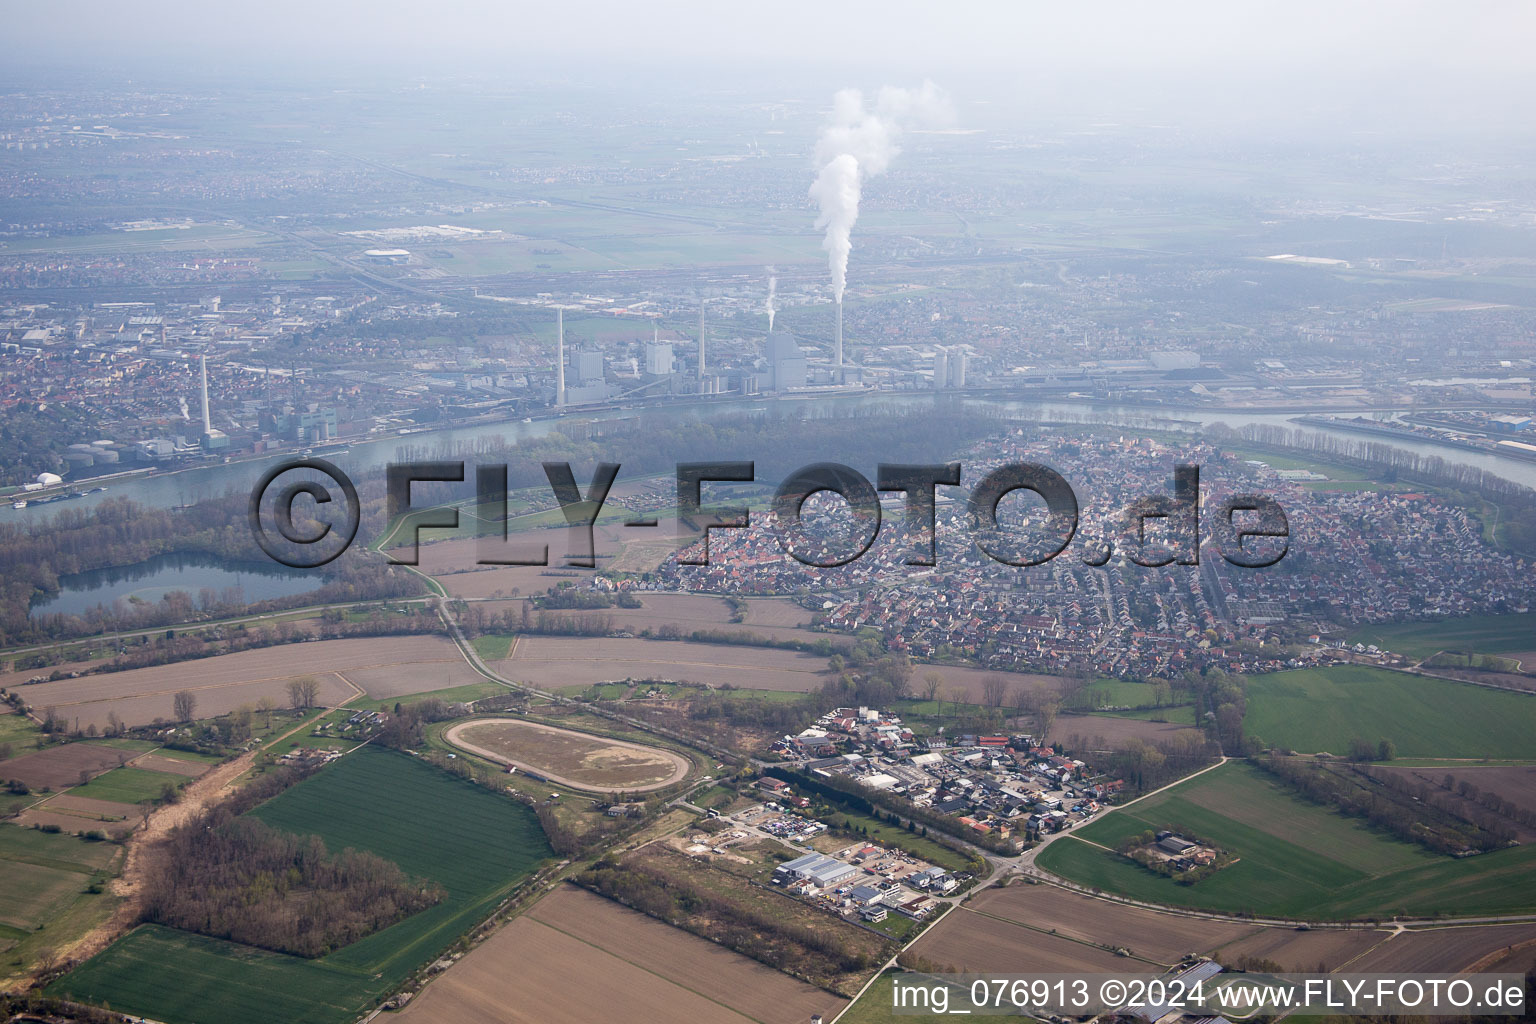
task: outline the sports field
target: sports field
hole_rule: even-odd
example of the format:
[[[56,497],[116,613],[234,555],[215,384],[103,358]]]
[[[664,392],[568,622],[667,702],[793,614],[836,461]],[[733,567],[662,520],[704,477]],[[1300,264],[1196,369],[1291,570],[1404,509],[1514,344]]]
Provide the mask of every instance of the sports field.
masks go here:
[[[1234,761],[1166,791],[1109,814],[1048,846],[1037,859],[1042,868],[1075,882],[1157,903],[1226,911],[1320,920],[1378,916],[1479,915],[1536,911],[1536,848],[1522,846],[1464,859],[1439,856],[1374,831],[1358,821],[1298,799],[1259,770]],[[1169,827],[1183,828],[1232,852],[1235,863],[1193,886],[1183,886],[1141,867],[1111,850],[1121,839],[1139,831]]]
[[[1382,669],[1353,665],[1298,670],[1251,677],[1247,681],[1248,710],[1244,723],[1246,732],[1267,744],[1309,753],[1347,754],[1351,738],[1360,737],[1374,743],[1383,737],[1392,740],[1399,755],[1409,757],[1536,759],[1536,697]]]
[[[557,783],[593,792],[649,791],[683,780],[687,774],[691,763],[682,756],[667,750],[510,718],[477,719],[450,727],[443,738],[469,752],[534,772]]]
[[[301,834],[319,834],[332,851],[349,847],[369,851],[395,862],[408,874],[437,881],[449,894],[441,903],[325,957],[307,960],[155,926],[142,926],[54,984],[50,990],[173,1024],[320,1024],[349,1021],[362,1014],[413,970],[435,957],[488,911],[549,852],[534,815],[523,807],[403,754],[363,747],[251,812],[271,825]]]

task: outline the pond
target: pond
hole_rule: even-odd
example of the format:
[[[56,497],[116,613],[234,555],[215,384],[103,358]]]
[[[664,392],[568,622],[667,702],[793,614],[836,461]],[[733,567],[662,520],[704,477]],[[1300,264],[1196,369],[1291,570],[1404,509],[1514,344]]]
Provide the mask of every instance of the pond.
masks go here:
[[[134,565],[94,570],[60,577],[60,592],[36,599],[30,608],[33,614],[83,614],[100,605],[109,608],[121,601],[156,603],[173,591],[187,591],[196,601],[203,590],[211,590],[217,598],[233,588],[239,589],[239,600],[249,603],[301,594],[318,588],[323,580],[315,573],[289,569],[275,563],[220,560],[203,554],[164,554]]]

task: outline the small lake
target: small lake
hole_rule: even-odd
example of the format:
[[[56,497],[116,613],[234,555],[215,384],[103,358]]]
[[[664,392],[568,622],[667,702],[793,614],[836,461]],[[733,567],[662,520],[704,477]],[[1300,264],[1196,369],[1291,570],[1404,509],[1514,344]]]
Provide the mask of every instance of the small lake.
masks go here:
[[[118,602],[141,601],[154,604],[173,591],[187,591],[196,602],[203,590],[211,590],[217,598],[232,588],[239,588],[241,600],[248,603],[300,594],[319,588],[322,579],[314,572],[289,569],[275,563],[228,561],[201,555],[165,554],[134,565],[96,570],[60,577],[60,593],[36,600],[31,607],[32,614],[82,614],[102,604],[109,608]]]

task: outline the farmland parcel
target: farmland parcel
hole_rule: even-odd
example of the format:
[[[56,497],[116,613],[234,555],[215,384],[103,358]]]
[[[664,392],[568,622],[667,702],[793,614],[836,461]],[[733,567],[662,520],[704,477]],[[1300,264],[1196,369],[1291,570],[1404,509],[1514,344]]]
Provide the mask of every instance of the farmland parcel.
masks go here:
[[[311,961],[155,926],[142,926],[53,985],[49,992],[74,996],[173,1024],[320,1024],[353,1020],[488,913],[549,851],[533,815],[525,808],[405,755],[363,747],[250,813],[279,829],[320,836],[330,849],[363,849],[392,861],[409,874],[437,882],[448,892],[443,902],[327,956]]]

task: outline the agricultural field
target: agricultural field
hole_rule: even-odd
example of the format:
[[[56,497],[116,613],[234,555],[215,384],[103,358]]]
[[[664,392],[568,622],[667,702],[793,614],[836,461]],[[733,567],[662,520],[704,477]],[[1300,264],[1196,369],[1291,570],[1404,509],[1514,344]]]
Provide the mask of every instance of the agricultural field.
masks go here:
[[[1377,946],[1350,967],[1355,971],[1390,973],[1447,972],[1465,971],[1477,965],[1479,970],[1495,970],[1492,966],[1482,966],[1484,961],[1504,960],[1507,953],[1519,961],[1497,970],[1524,972],[1536,964],[1536,923],[1525,922],[1520,924],[1488,925],[1414,930],[1406,931]]]
[[[1166,905],[1316,920],[1367,918],[1377,916],[1476,915],[1536,910],[1536,848],[1522,846],[1462,859],[1440,856],[1373,830],[1361,822],[1299,799],[1258,769],[1234,761],[1103,817],[1053,842],[1038,855],[1038,866],[1071,881]],[[1141,867],[1111,850],[1120,840],[1139,831],[1178,826],[1233,853],[1234,863],[1199,883],[1185,887]]]
[[[496,1021],[508,1024],[585,1024],[622,1005],[624,1019],[635,1024],[670,1024],[681,1019],[738,1024],[801,1024],[817,1012],[830,1021],[847,1002],[738,954],[570,885],[556,890],[428,986],[399,1016],[407,1024],[454,1020]],[[519,964],[519,971],[508,972],[507,963]]]
[[[1391,739],[1399,756],[1446,758],[1536,758],[1536,697],[1371,667],[1351,665],[1289,671],[1250,677],[1247,682],[1248,708],[1244,723],[1246,732],[1267,744],[1308,753],[1346,754],[1351,738]]]
[[[1214,921],[1149,910],[1086,896],[1049,884],[1015,884],[983,890],[965,904],[976,915],[1001,919],[1028,928],[1096,946],[1128,948],[1135,957],[1170,966],[1189,953],[1209,953],[1220,945],[1254,934],[1261,929],[1253,925]]]
[[[757,599],[749,601],[741,622],[733,621],[735,614],[730,604],[721,598],[703,595],[642,593],[638,596],[641,608],[614,607],[593,610],[612,619],[614,628],[638,635],[644,631],[674,630],[685,636],[696,631],[717,631],[752,634],[764,640],[810,642],[826,640],[845,647],[851,642],[846,637],[835,634],[814,632],[800,627],[811,620],[811,613],[788,601],[777,599]],[[521,617],[524,600],[484,601],[486,611]],[[590,612],[574,610],[549,610],[543,614],[553,617],[579,617]],[[531,609],[529,614],[538,615],[538,609]]]
[[[330,706],[363,694],[363,684],[347,682],[352,672],[361,672],[369,684],[390,695],[440,689],[460,678],[453,665],[463,663],[450,641],[438,636],[404,636],[320,641],[252,650],[155,667],[103,673],[22,687],[19,691],[34,708],[52,708],[71,725],[104,727],[113,711],[129,726],[148,725],[158,718],[172,720],[174,694],[182,689],[194,693],[198,718],[216,717],[266,698],[281,706],[288,704],[287,683],[298,676],[313,676],[320,682],[319,701]]]
[[[780,649],[651,639],[526,636],[517,638],[508,658],[492,666],[504,676],[543,689],[578,687],[627,679],[654,679],[701,683],[715,687],[729,685],[745,689],[799,692],[818,691],[831,676],[825,657]],[[994,673],[966,666],[921,666],[913,672],[912,686],[915,692],[923,687],[923,677],[932,672],[940,677],[939,697],[951,701],[958,693],[962,701],[977,704],[982,702],[983,682],[990,675],[1003,675],[1011,688],[1056,687],[1060,681],[1054,677],[1019,673]],[[821,634],[803,633],[804,639],[819,639]]]
[[[140,801],[157,799],[167,786],[178,788],[189,780],[186,774],[150,770],[134,766],[125,766],[113,769],[96,777],[86,784],[69,790],[73,797],[135,805]]]
[[[913,953],[941,967],[947,973],[950,967],[959,972],[1018,974],[1025,964],[1029,971],[1043,973],[1160,973],[1160,966],[1144,960],[1119,956],[1095,945],[1044,932],[1011,921],[978,913],[963,905],[949,912],[911,947]]]
[[[123,851],[115,844],[85,840],[66,834],[52,834],[11,824],[0,824],[0,966],[0,982],[25,964],[35,962],[40,952],[66,944],[108,913],[115,904],[113,896],[88,891],[93,881],[103,881],[111,874]]]
[[[646,792],[679,782],[686,777],[692,765],[685,757],[661,748],[601,737],[517,719],[499,718],[473,720],[452,726],[443,734],[446,742],[499,763],[533,771],[555,783],[590,792]]]
[[[272,826],[300,834],[318,834],[333,851],[349,847],[372,852],[396,863],[408,874],[437,882],[448,892],[443,902],[326,956],[307,960],[151,925],[142,926],[52,985],[52,994],[68,994],[173,1024],[321,1024],[351,1021],[481,919],[550,852],[530,810],[406,755],[363,747],[251,812]]]
[[[1536,634],[1536,613],[1523,614],[1474,616],[1430,622],[1411,622],[1382,624],[1363,627],[1349,636],[1350,643],[1374,644],[1384,649],[1415,658],[1424,658],[1442,650],[1453,650],[1470,653],[1497,654],[1532,651],[1531,637]],[[1524,671],[1530,671],[1533,666],[1525,666]]]
[[[1287,971],[1320,973],[1340,969],[1392,937],[1393,933],[1389,930],[1367,928],[1353,929],[1317,929],[1298,931],[1292,928],[1262,928],[1246,938],[1222,946],[1216,957],[1226,964],[1236,964],[1242,957],[1259,958],[1280,964]]]
[[[36,749],[40,744],[42,736],[40,728],[30,717],[18,713],[8,704],[0,703],[0,748],[9,748],[10,757],[19,756]]]
[[[0,777],[19,780],[35,791],[59,790],[80,784],[82,775],[95,776],[125,764],[136,756],[136,751],[118,748],[101,742],[79,741],[50,747],[0,762]]]
[[[1066,744],[1070,749],[1091,751],[1121,748],[1133,739],[1152,744],[1168,740],[1180,733],[1199,733],[1189,724],[1176,720],[1178,708],[1164,709],[1170,722],[1155,722],[1147,718],[1101,714],[1085,715],[1059,715],[1053,724],[1048,738],[1052,741]]]
[[[505,677],[545,690],[628,679],[653,679],[697,682],[715,686],[729,684],[744,688],[806,692],[819,689],[829,676],[825,657],[782,650],[643,639],[525,636],[518,639],[509,658],[492,666]]]
[[[419,552],[419,570],[435,579],[451,596],[470,599],[509,598],[541,592],[576,575],[587,576],[593,570],[565,568],[564,561],[572,541],[560,511],[551,505],[546,511],[518,516],[516,506],[509,503],[511,543],[522,545],[548,544],[550,566],[499,566],[478,564],[477,542],[470,533],[479,523],[470,509],[461,509],[461,533],[439,541],[442,532],[425,530]],[[621,567],[623,571],[639,572],[653,569],[677,549],[674,520],[663,518],[655,531],[625,530],[619,522],[631,514],[612,502],[621,489],[616,487],[593,533],[597,569]],[[404,543],[407,535],[403,531],[388,539],[389,544]],[[541,499],[550,499],[548,488],[539,488]]]
[[[1499,766],[1442,764],[1431,767],[1414,767],[1391,764],[1372,765],[1373,774],[1396,775],[1412,783],[1427,786],[1433,799],[1455,805],[1464,812],[1490,813],[1491,798],[1496,797],[1501,801],[1499,816],[1516,830],[1516,838],[1523,843],[1536,842],[1536,828],[1525,815],[1536,814],[1536,766]],[[1476,789],[1463,794],[1459,791],[1462,782]],[[1451,790],[1444,788],[1447,775],[1452,779]],[[1503,802],[1514,805],[1515,813],[1511,815]]]

